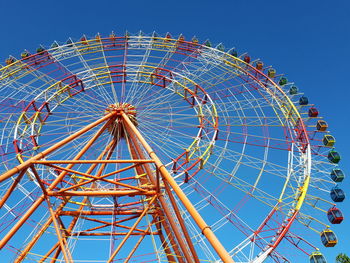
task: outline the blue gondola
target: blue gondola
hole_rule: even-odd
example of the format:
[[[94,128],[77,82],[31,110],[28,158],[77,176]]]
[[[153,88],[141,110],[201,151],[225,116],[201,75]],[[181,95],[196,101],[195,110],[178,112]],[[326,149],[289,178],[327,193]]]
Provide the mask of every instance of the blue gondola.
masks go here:
[[[152,40],[156,40],[157,37],[158,39],[158,34],[155,32],[153,32],[152,36]]]
[[[345,199],[345,195],[344,191],[336,186],[331,189],[330,195],[333,201],[336,202],[341,202]]]
[[[342,182],[345,177],[345,176],[342,170],[337,168],[338,169],[333,169],[331,173],[331,179],[336,182]]]
[[[302,96],[301,98],[300,96],[299,103],[301,105],[307,105],[308,103],[308,98],[304,96]]]
[[[68,47],[72,47],[73,45],[73,41],[70,39],[69,38],[66,42],[66,43]]]

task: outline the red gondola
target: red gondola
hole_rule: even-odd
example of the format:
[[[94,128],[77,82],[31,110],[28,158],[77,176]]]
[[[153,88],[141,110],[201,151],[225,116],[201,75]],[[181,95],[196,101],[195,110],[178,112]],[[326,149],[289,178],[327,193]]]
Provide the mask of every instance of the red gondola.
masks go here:
[[[319,113],[317,109],[315,107],[311,107],[308,112],[308,116],[311,117],[317,117]]]
[[[87,39],[85,35],[83,35],[80,40],[82,44],[87,45],[88,43],[87,44]]]
[[[333,207],[328,210],[327,214],[329,221],[333,224],[339,224],[344,220],[342,212],[337,207]]]
[[[250,56],[249,55],[245,55],[244,58],[244,62],[248,63],[249,64],[251,60]]]

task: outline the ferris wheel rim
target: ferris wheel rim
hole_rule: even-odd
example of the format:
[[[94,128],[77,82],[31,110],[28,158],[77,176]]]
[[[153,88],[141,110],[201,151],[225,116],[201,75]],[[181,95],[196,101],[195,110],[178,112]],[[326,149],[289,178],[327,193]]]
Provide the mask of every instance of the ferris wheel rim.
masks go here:
[[[289,222],[277,236],[277,241],[273,241],[273,248],[277,247],[278,243],[277,242],[283,238],[296,216],[304,202],[305,198],[310,182],[311,160],[312,159],[309,139],[307,130],[300,115],[299,111],[286,93],[271,79],[264,73],[258,70],[248,63],[241,59],[214,48],[199,44],[195,44],[191,42],[181,41],[184,43],[193,44],[199,47],[203,52],[207,50],[218,53],[222,56],[221,61],[226,64],[236,68],[240,71],[244,72],[257,82],[260,83],[260,87],[266,90],[267,93],[274,99],[284,116],[290,126],[289,128],[291,132],[293,127],[297,127],[304,136],[300,141],[293,142],[293,146],[299,151],[305,164],[304,175],[301,177],[303,181],[299,181],[301,187],[296,190],[296,196],[298,196],[294,205],[290,209],[293,213],[285,214],[285,220]],[[175,47],[179,41],[178,39],[156,37],[156,41],[165,42],[172,45],[171,48]],[[8,70],[12,66],[23,63],[25,65],[27,57],[17,61],[0,69],[0,72]],[[124,39],[125,45],[130,41],[133,40],[133,36],[125,36],[121,37],[116,37],[116,39]],[[258,74],[268,82],[269,84],[262,83],[258,77],[254,77],[250,72],[251,71]],[[94,43],[96,39],[94,39],[74,42],[72,44],[78,44],[85,45],[84,42],[90,43]],[[115,39],[107,38],[100,38],[98,43],[102,45],[103,41],[115,41]],[[115,66],[119,67],[124,65],[111,65],[104,74],[111,74],[111,68]],[[203,91],[208,95],[207,100],[211,101],[215,108],[215,102],[211,100],[210,92]],[[153,41],[153,37],[142,36],[145,41]],[[44,50],[49,53],[58,49],[56,48]],[[215,141],[213,138],[217,135],[213,135],[211,142],[213,145]],[[34,57],[38,54],[29,55],[29,57]],[[142,42],[137,39],[135,39],[136,46],[137,41]],[[276,209],[273,207],[271,211],[272,212]],[[80,81],[84,81],[86,79],[80,79]],[[200,104],[198,99],[196,104]],[[141,65],[141,67],[146,67],[148,66]],[[247,69],[243,69],[244,65]],[[7,74],[11,74],[14,72],[10,72]],[[272,253],[273,249],[268,253]],[[173,74],[177,74],[175,71]],[[90,86],[92,89],[94,86]],[[69,44],[64,46],[69,46]],[[2,78],[3,80],[6,76]],[[281,99],[282,97],[285,101]]]

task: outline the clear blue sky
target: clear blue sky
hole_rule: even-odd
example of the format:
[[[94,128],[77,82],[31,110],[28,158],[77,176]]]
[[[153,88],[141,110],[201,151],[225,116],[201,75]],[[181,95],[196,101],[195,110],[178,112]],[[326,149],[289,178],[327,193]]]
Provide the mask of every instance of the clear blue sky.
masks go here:
[[[348,71],[350,66],[350,2],[346,0],[328,1],[318,0],[268,1],[254,0],[198,1],[184,0],[170,1],[165,0],[150,1],[132,0],[134,1],[103,0],[95,1],[69,0],[10,1],[0,0],[0,16],[1,20],[0,35],[0,60],[3,61],[10,54],[18,57],[22,49],[35,50],[39,44],[48,45],[54,40],[63,41],[70,37],[77,39],[83,34],[93,36],[99,31],[103,36],[114,30],[117,34],[127,30],[135,33],[141,29],[145,32],[156,31],[163,35],[168,31],[175,35],[182,33],[188,38],[195,35],[202,41],[208,38],[214,43],[222,43],[227,47],[236,47],[239,52],[247,52],[254,58],[261,58],[266,64],[270,64],[280,72],[284,72],[289,79],[295,82],[308,97],[310,102],[316,104],[337,140],[337,148],[342,155],[342,167],[346,174],[350,177],[350,156],[349,137],[350,123],[349,110],[350,88]],[[347,217],[342,225],[334,228],[341,242],[333,249],[322,249],[331,263],[338,252],[346,252],[350,255],[350,225],[349,221],[350,211],[349,200],[340,206]],[[343,183],[343,189],[349,189],[349,179]]]

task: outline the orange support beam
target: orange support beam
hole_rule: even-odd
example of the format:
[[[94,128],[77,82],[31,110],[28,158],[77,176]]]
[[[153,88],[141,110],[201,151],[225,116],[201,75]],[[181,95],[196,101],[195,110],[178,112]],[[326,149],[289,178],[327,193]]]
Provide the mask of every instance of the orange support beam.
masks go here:
[[[152,196],[156,194],[156,190],[146,190],[142,191],[134,190],[119,190],[105,189],[107,190],[93,191],[69,191],[61,192],[47,191],[48,196],[117,196],[115,197],[124,196],[132,196],[139,195]]]
[[[83,236],[124,236],[107,261],[111,263],[119,252],[125,245],[130,236],[140,236],[135,246],[128,255],[126,262],[130,260],[133,254],[146,235],[159,235],[165,253],[169,262],[192,263],[199,263],[199,260],[172,193],[172,189],[220,257],[224,262],[233,263],[232,259],[220,243],[211,229],[205,222],[137,129],[130,119],[122,110],[116,109],[98,120],[66,138],[0,176],[0,182],[5,180],[18,173],[19,174],[8,191],[0,202],[4,204],[23,176],[27,169],[32,169],[44,194],[37,199],[28,210],[15,224],[0,242],[0,249],[4,247],[13,236],[32,215],[41,204],[47,200],[50,216],[37,233],[17,258],[15,262],[22,262],[42,235],[43,235],[52,222],[59,241],[43,256],[44,260],[52,256],[51,262],[55,262],[61,253],[66,262],[74,262],[68,245],[68,237]],[[129,148],[130,160],[109,160],[119,139],[114,135],[113,146],[108,145],[96,160],[80,160],[97,139],[116,118],[120,118],[120,128]],[[120,204],[116,202],[117,206],[113,206],[106,210],[85,210],[84,204],[80,204],[75,211],[67,211],[63,210],[69,200],[75,196],[84,196],[83,203],[89,202],[90,197],[117,197],[129,196],[152,197],[140,202],[136,202],[132,199]],[[42,159],[66,144],[72,141],[103,122],[106,122],[83,147],[77,155],[71,160],[42,160]],[[35,165],[41,165],[56,168],[61,172],[45,190]],[[94,223],[89,228],[75,233],[73,229],[79,217]],[[121,218],[117,221],[109,222],[91,216],[102,216],[104,215],[123,215],[127,218]],[[107,178],[134,169],[136,175],[145,175],[140,177],[132,176],[117,179]],[[138,226],[147,213],[153,217],[152,224],[142,228]],[[63,199],[57,208],[53,209],[50,202],[49,197],[59,197]],[[80,176],[80,180],[71,177],[74,181],[64,188],[60,188],[62,183],[73,174]],[[86,172],[77,171],[73,165],[92,164]],[[116,231],[100,232],[106,227],[116,227],[124,229],[124,232]],[[68,227],[64,226],[61,216],[73,216]],[[124,164],[121,168],[113,170],[107,170],[108,164]],[[109,186],[99,190],[97,182],[102,182]],[[144,157],[144,149],[148,154],[150,159]],[[165,230],[166,237],[162,236],[162,226]],[[133,220],[132,226],[122,222],[129,222]],[[99,165],[99,169],[92,174],[93,170]],[[158,182],[160,178],[164,181],[163,185]],[[170,200],[165,200],[164,195],[168,195]],[[122,180],[131,180],[121,184]],[[142,204],[147,204],[144,209]],[[61,167],[64,163],[67,167]],[[128,167],[123,167],[129,163]],[[171,245],[169,248],[168,241]]]
[[[138,218],[127,234],[112,254],[108,260],[107,263],[111,263],[112,262],[114,258],[120,250],[125,243],[128,238],[135,229],[142,219],[146,214],[151,207],[154,202],[155,201],[157,196],[154,196],[148,204],[148,205],[144,210],[140,216]]]
[[[197,262],[198,260],[195,254],[191,255],[188,250],[188,246],[191,246],[185,242],[184,243],[183,234],[179,230],[179,224],[175,221],[166,201],[161,194],[158,198],[164,215],[161,215],[164,219],[163,225],[167,233],[171,233],[172,231],[181,250],[185,259],[189,262]],[[139,146],[136,140],[136,136],[132,133],[130,133],[129,127],[126,125],[124,125],[128,134],[130,138],[129,146],[131,151],[135,151],[135,154],[139,155],[140,159],[145,159],[142,150]],[[157,184],[156,181],[158,179],[153,176],[151,171],[147,164],[144,167],[148,176],[149,181],[153,184]],[[182,262],[182,257],[179,253],[179,249],[176,249],[176,255],[179,261]],[[169,222],[170,226],[168,226],[167,221]],[[177,247],[177,245],[174,246]]]
[[[44,225],[43,225],[39,231],[21,252],[19,256],[16,258],[15,263],[22,262],[22,261],[33,247],[45,231],[51,224],[52,223],[52,219],[50,216]],[[112,148],[115,143],[112,141],[100,155],[97,159],[96,161],[98,161]],[[67,199],[62,202],[56,210],[56,214],[60,214],[61,215],[62,210],[65,206],[68,201],[69,197]],[[44,261],[57,247],[56,255],[60,251],[59,246],[59,242],[57,242],[56,247],[53,247],[51,252],[49,251],[43,258],[45,259],[40,261],[40,262]],[[87,172],[92,172],[97,165],[96,163],[92,163],[94,164],[89,168]],[[73,212],[78,212],[82,209],[82,205],[79,210]],[[70,231],[69,227],[67,231]]]
[[[37,161],[45,157],[49,154],[53,152],[69,142],[80,136],[103,122],[107,120],[110,120],[112,116],[116,114],[115,112],[111,112],[95,122],[88,125],[82,129],[59,142],[40,153],[32,157],[26,161],[19,165],[7,171],[3,174],[0,177],[0,182],[1,182],[7,179],[15,174],[20,172],[24,169],[28,168],[29,166],[33,164],[33,161]]]
[[[19,174],[17,177],[6,192],[3,196],[0,201],[0,210],[4,204],[5,204],[7,200],[10,196],[11,194],[14,190],[22,178],[26,171],[26,169],[23,169]]]
[[[163,179],[167,181],[183,204],[196,223],[200,229],[202,233],[207,239],[222,260],[226,263],[234,263],[233,259],[222,245],[213,232],[210,227],[205,222],[201,216],[184,193],[170,174],[157,156],[138,130],[131,121],[125,113],[122,110],[120,113],[126,125],[128,126],[138,139],[150,157],[154,160],[157,167],[161,173],[163,177]]]
[[[103,126],[83,148],[75,157],[74,160],[80,159],[83,155],[107,127],[111,118],[116,114],[112,112],[108,114],[102,118],[89,125],[47,149],[33,157],[21,164],[9,170],[0,176],[0,182],[9,178],[15,174],[31,166],[33,162],[45,157],[49,154],[71,141],[80,136],[91,129],[104,122],[107,121]],[[12,228],[3,238],[0,242],[0,249],[2,249],[7,243],[22,226],[36,210],[42,203],[45,199],[44,194],[38,198],[20,219],[16,223]],[[47,189],[48,192],[55,188],[65,176],[66,172],[62,172],[55,180]],[[67,168],[72,168],[74,164],[69,164]]]

